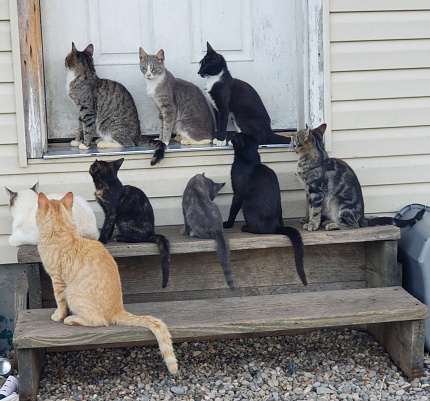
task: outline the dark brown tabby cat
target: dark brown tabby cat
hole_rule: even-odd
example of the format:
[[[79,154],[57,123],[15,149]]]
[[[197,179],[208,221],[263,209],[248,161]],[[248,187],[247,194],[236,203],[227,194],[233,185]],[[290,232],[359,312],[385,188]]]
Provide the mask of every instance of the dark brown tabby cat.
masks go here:
[[[229,115],[231,113],[238,132],[243,132],[247,134],[253,134],[259,140],[259,144],[286,144],[290,143],[290,138],[274,134],[271,128],[271,120],[267,111],[260,97],[254,88],[248,83],[232,77],[227,67],[227,63],[222,55],[214,51],[208,42],[207,45],[207,53],[200,63],[199,75],[207,80],[205,88],[205,93],[214,110],[217,128],[217,133],[213,143],[218,146],[224,146],[226,143],[226,133]]]
[[[66,325],[99,326],[119,325],[145,327],[152,331],[158,342],[161,354],[170,372],[174,374],[178,371],[177,361],[175,356],[169,331],[164,322],[152,316],[136,316],[124,310],[121,283],[117,265],[114,259],[105,247],[98,241],[81,238],[77,232],[71,217],[73,202],[73,195],[70,191],[60,200],[49,200],[42,192],[38,196],[38,208],[36,214],[36,222],[40,232],[38,250],[44,267],[52,281],[57,308],[51,317],[55,322],[63,321]]]
[[[190,82],[174,77],[172,73],[166,69],[164,62],[165,58],[163,49],[159,50],[156,55],[148,55],[141,47],[139,50],[140,64],[140,68],[146,79],[147,92],[159,111],[159,116],[161,124],[161,130],[159,138],[164,144],[168,145],[173,132],[177,133],[175,139],[184,145],[197,144],[210,144],[214,136],[214,125],[213,118],[206,100],[201,90],[197,86]]]
[[[215,239],[218,253],[225,278],[229,287],[234,290],[234,283],[232,275],[230,252],[228,242],[223,229],[222,215],[218,206],[213,200],[225,183],[216,183],[212,180],[206,177],[204,173],[196,175],[189,180],[184,192],[182,202],[182,207],[184,218],[184,226],[181,232],[188,235],[203,238]]]
[[[422,219],[425,209],[421,210],[412,219],[404,220],[386,217],[365,218],[364,213],[364,203],[361,186],[356,175],[350,166],[341,159],[330,158],[325,149],[323,137],[326,129],[326,124],[323,124],[314,129],[307,128],[292,135],[292,143],[296,152],[299,156],[297,171],[298,176],[305,186],[307,201],[306,217],[302,221],[304,230],[317,231],[321,224],[328,230],[352,228],[381,225],[395,225],[399,227],[405,227],[412,226],[417,222]]]
[[[139,118],[135,103],[131,95],[123,85],[115,81],[99,78],[95,72],[93,57],[94,46],[90,44],[82,51],[78,51],[72,42],[72,49],[65,59],[65,65],[68,70],[68,75],[66,88],[70,97],[79,109],[79,126],[75,140],[71,141],[71,146],[76,146],[84,150],[89,148],[93,138],[97,134],[101,137],[96,144],[100,148],[124,147],[145,145],[155,147],[155,152],[150,165],[156,165],[164,156],[166,146],[160,141],[147,138],[141,136]]]
[[[241,227],[241,231],[259,234],[278,234],[285,235],[291,240],[294,251],[297,272],[303,284],[308,285],[303,265],[304,249],[301,233],[295,227],[284,226],[282,211],[280,189],[277,175],[272,169],[261,163],[260,156],[258,152],[259,140],[252,135],[241,133],[237,133],[232,139],[234,150],[234,159],[231,170],[231,180],[234,193],[228,219],[224,224],[224,228],[231,228],[240,209],[242,210],[246,225]]]
[[[170,244],[166,237],[160,234],[156,234],[154,230],[154,216],[153,209],[149,200],[143,191],[136,187],[128,185],[123,185],[118,178],[117,174],[124,160],[122,157],[121,159],[110,162],[96,160],[90,167],[89,172],[93,179],[96,190],[95,195],[97,201],[103,209],[105,216],[104,224],[101,230],[99,241],[105,244],[111,238],[115,225],[118,227],[119,235],[115,237],[115,241],[132,243],[143,242],[156,243],[160,252],[162,265],[162,287],[165,288],[168,284],[170,264]]]

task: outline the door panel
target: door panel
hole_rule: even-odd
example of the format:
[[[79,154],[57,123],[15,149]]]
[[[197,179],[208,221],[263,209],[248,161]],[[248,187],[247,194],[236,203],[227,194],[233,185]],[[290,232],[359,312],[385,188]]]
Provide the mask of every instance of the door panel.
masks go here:
[[[159,133],[158,113],[146,93],[146,84],[139,68],[138,50],[140,46],[148,53],[154,54],[161,48],[165,50],[166,66],[176,77],[191,81],[203,89],[206,81],[197,75],[199,61],[205,54],[207,41],[226,58],[232,75],[250,83],[260,94],[272,119],[272,128],[277,129],[297,128],[297,87],[296,66],[297,54],[294,0],[270,0],[266,2],[251,0],[232,1],[228,0],[119,0],[59,0],[53,1],[41,0],[45,78],[49,138],[71,138],[77,128],[78,111],[66,92],[66,70],[64,66],[64,58],[70,50],[72,40],[80,51],[90,43],[94,43],[96,72],[101,77],[119,81],[130,91],[137,105],[143,133]]]

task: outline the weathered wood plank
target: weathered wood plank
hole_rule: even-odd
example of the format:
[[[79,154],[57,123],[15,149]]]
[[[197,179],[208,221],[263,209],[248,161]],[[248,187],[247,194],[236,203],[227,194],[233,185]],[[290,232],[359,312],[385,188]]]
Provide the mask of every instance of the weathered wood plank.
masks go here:
[[[267,333],[293,329],[317,328],[409,320],[419,320],[428,317],[427,306],[418,301],[400,287],[379,288],[272,295],[266,296],[225,298],[216,300],[195,300],[126,305],[126,309],[135,314],[150,314],[165,320],[175,341],[186,341],[194,338],[221,337],[231,334],[242,334],[263,332]],[[53,309],[24,310],[20,313],[14,336],[14,344],[17,349],[31,348],[57,347],[89,344],[97,346],[113,343],[128,343],[155,339],[148,329],[124,326],[95,327],[72,327],[50,320]]]
[[[36,349],[20,349],[18,352],[18,361],[20,376],[19,375],[20,389],[19,395],[21,401],[30,401],[36,400],[40,379],[45,353],[45,348],[38,348]]]
[[[401,269],[397,263],[397,241],[388,241],[384,242],[370,242],[366,243],[366,281],[369,287],[375,287],[398,286],[402,284],[401,273]]]
[[[327,231],[322,229],[316,232],[309,232],[301,229],[304,246],[351,243],[357,242],[394,240],[400,238],[400,230],[392,226],[378,226],[349,230]],[[286,236],[278,235],[259,235],[240,232],[240,228],[243,223],[236,223],[232,229],[226,230],[231,250],[241,250],[274,248],[291,247],[291,242]],[[180,234],[181,226],[163,226],[155,228],[157,233],[165,235],[171,243],[171,254],[184,254],[216,251],[216,245],[214,240],[209,240],[194,238]],[[154,255],[159,253],[156,244],[143,243],[133,244],[110,241],[107,245],[107,249],[116,258],[124,257]],[[40,261],[36,246],[25,245],[18,248],[18,262],[23,263],[35,263]],[[300,228],[298,221],[289,221],[285,223]]]

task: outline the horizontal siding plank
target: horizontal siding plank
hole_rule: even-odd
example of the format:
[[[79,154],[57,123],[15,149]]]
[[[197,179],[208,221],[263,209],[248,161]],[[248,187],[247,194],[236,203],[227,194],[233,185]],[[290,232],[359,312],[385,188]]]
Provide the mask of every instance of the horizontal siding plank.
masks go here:
[[[9,4],[9,0],[0,0],[0,19],[1,21],[5,21],[10,19]]]
[[[390,156],[411,155],[428,154],[430,147],[430,134],[428,126],[420,126],[416,127],[385,128],[356,130],[348,130],[332,131],[333,139],[333,151],[330,155],[336,157],[352,158],[359,157],[367,157]]]
[[[13,247],[8,244],[8,236],[4,236],[0,235],[0,265],[7,264],[12,264],[17,263],[17,248]]]
[[[430,38],[430,12],[426,11],[400,11],[398,12],[366,12],[344,13],[336,13],[330,14],[330,41],[335,42],[364,41],[410,39],[426,39]]]
[[[429,95],[430,81],[430,68],[425,69],[384,70],[376,71],[335,72],[331,76],[331,91],[332,101],[349,100],[384,99],[391,98],[418,97],[425,97]]]
[[[394,99],[332,102],[332,129],[336,130],[395,127],[418,126],[430,125],[430,97],[425,98],[416,98]]]
[[[387,70],[397,69],[426,68],[430,65],[430,40],[425,39],[419,40],[403,40],[336,43],[331,43],[331,52],[330,59],[332,72],[343,71]]]
[[[402,0],[359,0],[361,1],[353,0],[330,0],[330,12],[348,12],[371,11],[387,11],[396,10],[400,11],[419,10],[430,10],[430,6],[428,0],[410,0],[406,1]]]
[[[10,22],[8,21],[1,21],[0,19],[0,51],[10,51],[12,50],[11,39],[11,33]]]
[[[17,144],[17,135],[16,118],[16,114],[0,114],[0,133],[1,131],[0,140],[0,145],[7,144]]]
[[[13,66],[12,53],[10,52],[0,52],[0,82],[13,82],[14,78],[13,73]]]
[[[15,99],[14,84],[12,83],[0,83],[0,114],[3,113],[14,113],[16,109],[15,104]]]

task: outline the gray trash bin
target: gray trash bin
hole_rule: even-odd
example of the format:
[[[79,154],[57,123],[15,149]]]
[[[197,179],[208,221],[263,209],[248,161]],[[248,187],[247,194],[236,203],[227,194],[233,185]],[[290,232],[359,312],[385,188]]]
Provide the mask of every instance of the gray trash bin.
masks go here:
[[[422,220],[414,225],[412,228],[407,228],[401,229],[401,238],[398,242],[398,260],[403,264],[403,280],[402,278],[403,287],[412,295],[429,307],[430,305],[430,207],[420,204],[412,204],[404,207],[395,217],[402,219],[408,219],[413,217],[422,208],[426,209]],[[426,318],[425,341],[425,348],[430,351],[430,318]]]

